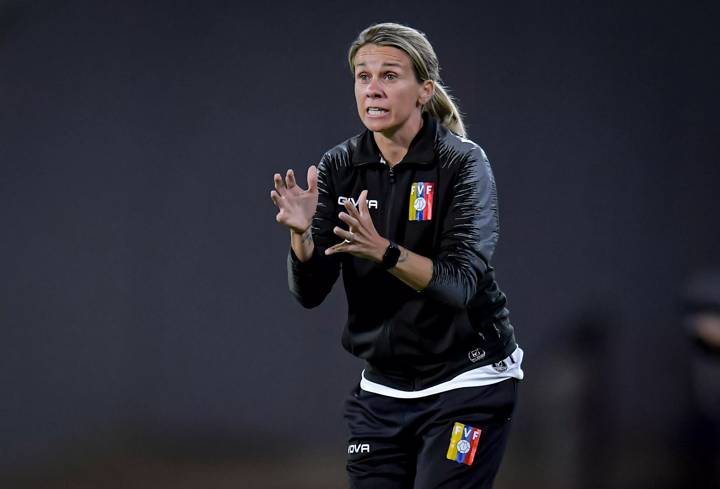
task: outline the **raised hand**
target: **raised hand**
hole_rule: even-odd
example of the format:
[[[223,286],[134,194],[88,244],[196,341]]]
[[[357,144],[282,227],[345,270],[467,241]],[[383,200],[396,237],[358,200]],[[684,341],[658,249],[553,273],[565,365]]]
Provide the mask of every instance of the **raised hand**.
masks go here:
[[[279,210],[276,216],[276,221],[286,226],[294,232],[301,235],[310,228],[316,209],[318,201],[317,178],[317,168],[313,165],[308,168],[307,175],[308,189],[304,190],[297,185],[292,168],[288,170],[284,182],[280,174],[274,174],[274,185],[275,189],[271,191],[270,195],[273,202]]]
[[[388,240],[379,235],[375,228],[370,215],[367,202],[368,190],[363,190],[359,196],[357,209],[348,198],[344,204],[347,212],[339,212],[339,218],[350,227],[347,231],[337,226],[332,230],[335,234],[344,240],[328,249],[324,252],[329,255],[344,252],[380,263],[389,244]]]

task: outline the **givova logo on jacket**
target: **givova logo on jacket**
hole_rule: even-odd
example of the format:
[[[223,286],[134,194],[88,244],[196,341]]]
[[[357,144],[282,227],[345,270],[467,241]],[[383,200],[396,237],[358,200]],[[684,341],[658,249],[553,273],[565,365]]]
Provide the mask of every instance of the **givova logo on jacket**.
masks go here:
[[[434,182],[413,182],[411,188],[409,206],[409,221],[420,221],[431,220],[432,216],[432,205],[434,186]]]

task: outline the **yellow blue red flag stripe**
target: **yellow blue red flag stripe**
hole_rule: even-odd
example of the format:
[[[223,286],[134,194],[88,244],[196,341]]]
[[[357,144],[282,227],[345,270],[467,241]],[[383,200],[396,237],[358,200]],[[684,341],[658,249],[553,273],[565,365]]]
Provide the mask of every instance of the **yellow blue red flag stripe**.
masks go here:
[[[447,454],[447,459],[468,465],[472,464],[476,453],[482,430],[456,422],[452,430],[451,439]]]

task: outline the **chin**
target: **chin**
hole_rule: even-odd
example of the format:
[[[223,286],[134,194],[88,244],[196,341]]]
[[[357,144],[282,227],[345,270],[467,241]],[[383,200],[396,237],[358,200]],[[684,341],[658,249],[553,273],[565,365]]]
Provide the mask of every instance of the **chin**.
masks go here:
[[[388,120],[379,120],[367,118],[363,118],[362,122],[369,131],[376,132],[385,132],[393,128],[393,124]]]

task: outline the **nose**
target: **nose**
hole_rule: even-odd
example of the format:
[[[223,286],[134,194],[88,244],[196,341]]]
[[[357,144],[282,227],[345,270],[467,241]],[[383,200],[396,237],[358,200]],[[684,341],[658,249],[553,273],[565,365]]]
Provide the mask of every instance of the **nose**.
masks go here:
[[[371,98],[377,98],[382,96],[382,91],[379,83],[378,82],[376,77],[373,77],[370,81],[366,86],[366,97]]]

